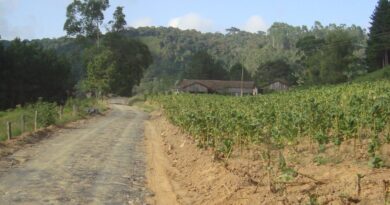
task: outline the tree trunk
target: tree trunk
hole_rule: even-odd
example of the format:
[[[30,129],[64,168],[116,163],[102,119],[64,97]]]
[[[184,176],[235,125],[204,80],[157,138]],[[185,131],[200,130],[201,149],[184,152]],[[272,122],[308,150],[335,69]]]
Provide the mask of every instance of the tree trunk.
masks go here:
[[[272,47],[275,48],[275,40],[273,36],[272,37]]]
[[[96,24],[97,28],[96,26],[97,30],[97,46],[99,49],[100,45],[100,34],[99,23],[97,22]]]
[[[243,79],[244,71],[244,67],[242,66],[241,80],[241,97],[243,97]]]
[[[385,59],[384,61],[385,58],[383,56],[382,61],[382,68],[385,67]]]

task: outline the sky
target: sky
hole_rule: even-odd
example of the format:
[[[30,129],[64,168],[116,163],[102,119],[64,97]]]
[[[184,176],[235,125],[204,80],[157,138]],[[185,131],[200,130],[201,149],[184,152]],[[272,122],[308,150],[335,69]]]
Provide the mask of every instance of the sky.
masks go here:
[[[324,26],[331,23],[351,25],[353,24],[368,29],[370,25],[370,18],[378,0],[110,0],[110,8],[105,11],[105,25],[102,26],[103,30],[108,21],[112,19],[112,14],[117,6],[125,6],[124,11],[128,25],[133,27],[148,26],[170,26],[182,29],[194,29],[204,32],[222,32],[233,26],[249,32],[265,31],[275,22],[282,22],[297,26],[306,25],[311,27],[315,21],[320,21]],[[24,39],[57,38],[66,35],[63,26],[65,19],[66,6],[73,0],[0,0],[0,35],[2,39],[10,40],[17,37]]]

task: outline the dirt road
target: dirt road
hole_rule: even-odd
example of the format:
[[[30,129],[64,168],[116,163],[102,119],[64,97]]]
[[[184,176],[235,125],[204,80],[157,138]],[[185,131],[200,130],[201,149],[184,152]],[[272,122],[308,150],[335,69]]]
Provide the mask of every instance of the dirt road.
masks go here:
[[[100,117],[90,120],[85,124],[76,128],[62,129],[54,134],[54,136],[28,148],[20,150],[7,158],[7,166],[0,165],[0,204],[111,204],[142,204],[145,196],[149,192],[144,188],[145,176],[145,157],[143,139],[143,123],[147,116],[144,112],[126,106],[118,105],[112,105],[112,110],[104,117]]]

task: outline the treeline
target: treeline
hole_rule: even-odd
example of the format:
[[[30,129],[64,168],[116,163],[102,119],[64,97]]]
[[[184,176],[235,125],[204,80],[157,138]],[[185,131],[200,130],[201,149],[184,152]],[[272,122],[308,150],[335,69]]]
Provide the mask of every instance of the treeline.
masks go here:
[[[115,12],[108,33],[115,33],[124,42],[131,41],[126,49],[122,46],[120,53],[106,42],[106,36],[101,33],[99,27],[104,20],[103,11],[109,7],[109,1],[74,0],[67,9],[67,20],[64,27],[69,36],[57,39],[45,39],[34,41],[46,48],[56,49],[57,53],[66,55],[70,59],[71,67],[71,82],[78,84],[77,88],[85,92],[113,92],[119,94],[133,94],[134,90],[144,92],[157,92],[166,90],[173,87],[179,80],[184,78],[240,80],[242,71],[244,71],[244,80],[254,80],[260,85],[275,80],[283,80],[292,85],[303,85],[332,84],[349,81],[360,75],[377,70],[388,64],[390,42],[388,38],[390,31],[390,21],[387,17],[390,12],[389,2],[385,0],[380,0],[372,18],[372,26],[369,32],[358,26],[353,25],[349,26],[332,24],[326,25],[316,22],[311,26],[294,26],[276,21],[266,32],[250,33],[233,27],[226,29],[226,33],[202,33],[195,30],[181,30],[176,28],[156,27],[146,27],[136,28],[126,27],[123,11],[123,7],[118,7]],[[122,68],[116,67],[114,72],[110,73],[110,66],[132,57],[131,63],[120,63]],[[119,78],[123,75],[111,75],[115,73],[122,73],[127,72],[132,75],[127,81]],[[100,72],[97,65],[92,65],[99,59],[105,73],[92,74],[94,72]],[[97,86],[98,81],[93,79],[107,79]],[[91,12],[91,8],[96,8],[100,12]],[[141,53],[130,53],[134,50]],[[104,56],[112,56],[105,60]],[[92,53],[97,56],[87,56]],[[147,45],[148,51],[142,44]],[[112,63],[104,63],[108,60]],[[117,88],[127,87],[121,90]],[[135,61],[137,54],[139,58]],[[141,85],[137,86],[140,81]]]
[[[204,78],[241,79],[241,66],[244,67],[245,80],[254,79],[259,85],[277,79],[282,79],[292,84],[305,84],[334,83],[348,80],[368,71],[373,71],[379,67],[368,67],[366,63],[367,32],[359,26],[351,26],[330,24],[326,26],[317,21],[310,28],[306,26],[294,26],[283,23],[274,23],[267,32],[250,33],[234,28],[227,29],[227,33],[202,33],[195,30],[182,30],[175,28],[157,27],[125,28],[119,31],[122,37],[130,39],[137,39],[148,46],[153,62],[145,72],[141,84],[138,90],[143,91],[147,90],[162,91],[170,88],[182,78]],[[72,78],[74,82],[87,77],[87,65],[82,57],[83,49],[92,41],[80,38],[74,38],[44,39],[39,41],[44,47],[56,49],[60,53],[65,53],[72,61]],[[333,72],[325,72],[331,67]],[[104,35],[99,37],[104,40]],[[215,73],[219,73],[215,78]]]
[[[111,27],[104,36],[99,28],[104,20],[104,11],[110,6],[108,0],[101,1],[89,0],[73,0],[67,8],[66,13],[67,18],[64,24],[64,29],[68,35],[58,39],[47,39],[28,41],[22,41],[18,39],[11,41],[0,41],[0,110],[34,102],[40,99],[60,103],[64,103],[67,97],[74,96],[83,96],[90,94],[100,97],[110,94],[126,96],[131,96],[135,85],[139,84],[144,73],[153,60],[148,47],[137,39],[129,38],[120,33],[124,30],[126,23],[122,7],[117,7],[110,22]]]
[[[145,71],[153,61],[152,57],[148,48],[145,44],[133,39],[126,38],[117,33],[107,33],[102,40],[102,44],[99,47],[93,46],[84,51],[84,61],[87,69],[85,78],[80,81],[78,85],[78,90],[84,92],[90,92],[99,97],[110,93],[122,96],[131,96],[134,86],[139,84],[142,77]]]
[[[245,73],[245,80],[254,79],[259,85],[275,80],[283,80],[291,84],[303,84],[307,85],[345,82],[359,75],[366,73],[369,69],[366,63],[365,49],[368,36],[365,30],[355,25],[349,26],[332,24],[325,26],[316,21],[312,27],[302,26],[295,26],[277,22],[272,25],[267,32],[249,33],[234,27],[226,30],[226,34],[218,33],[203,33],[193,30],[181,30],[174,28],[155,27],[129,28],[124,31],[126,36],[138,38],[149,46],[155,61],[147,73],[143,86],[152,88],[151,84],[158,85],[163,90],[183,78],[240,79],[242,74],[233,70],[243,66]],[[200,66],[206,64],[210,66]],[[156,79],[161,83],[156,83]]]
[[[17,39],[16,39],[10,42],[0,41],[0,109],[6,109],[27,103],[34,102],[41,98],[48,101],[52,101],[63,102],[66,98],[71,89],[71,85],[69,80],[70,72],[70,65],[64,57],[58,56],[54,50],[50,50],[44,49],[39,45],[35,43],[31,43]]]
[[[66,20],[64,24],[64,28],[68,36],[75,36],[77,41],[92,42],[94,44],[87,46],[84,45],[82,65],[84,69],[85,77],[79,80],[77,87],[79,91],[92,94],[97,97],[103,96],[109,94],[115,94],[125,96],[131,96],[134,86],[139,84],[144,72],[152,62],[152,58],[148,47],[139,41],[125,37],[121,34],[125,29],[127,23],[123,11],[124,7],[118,6],[113,14],[113,18],[110,22],[111,27],[105,35],[102,35],[100,28],[104,19],[104,11],[110,7],[109,0],[96,1],[94,0],[74,0],[67,6],[66,16]]]

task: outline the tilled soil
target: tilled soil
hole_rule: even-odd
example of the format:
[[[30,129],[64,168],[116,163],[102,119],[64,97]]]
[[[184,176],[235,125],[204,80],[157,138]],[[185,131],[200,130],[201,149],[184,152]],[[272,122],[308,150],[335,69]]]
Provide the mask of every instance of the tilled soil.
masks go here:
[[[37,144],[20,150],[0,160],[0,204],[135,204],[143,204],[145,195],[149,194],[145,186],[145,157],[143,139],[144,120],[148,117],[145,113],[130,107],[121,105],[112,105],[112,110],[104,117],[100,117],[90,120],[83,125],[76,128],[61,129],[50,137]]]
[[[366,158],[357,159],[354,155],[352,142],[345,142],[338,148],[327,147],[326,153],[319,155],[310,150],[310,143],[302,140],[300,144],[295,146],[296,151],[292,148],[270,153],[270,160],[262,157],[265,147],[252,147],[241,151],[239,147],[235,147],[236,151],[227,159],[217,154],[211,149],[200,149],[194,139],[177,127],[172,125],[159,110],[151,114],[150,120],[146,122],[145,135],[147,150],[147,176],[148,186],[154,193],[148,200],[150,204],[157,205],[163,204],[204,205],[288,205],[302,204],[351,205],[355,204],[364,205],[375,205],[390,204],[390,187],[384,187],[385,182],[390,180],[390,168],[373,169],[369,167]],[[288,179],[278,169],[282,151],[288,167],[296,171],[297,175]],[[381,155],[386,160],[390,158],[390,145],[383,145]],[[318,156],[322,156],[327,160],[317,164],[312,161]],[[365,155],[367,149],[363,148],[355,155],[360,157],[360,151]],[[360,190],[357,181],[357,175],[364,176],[360,181]]]

